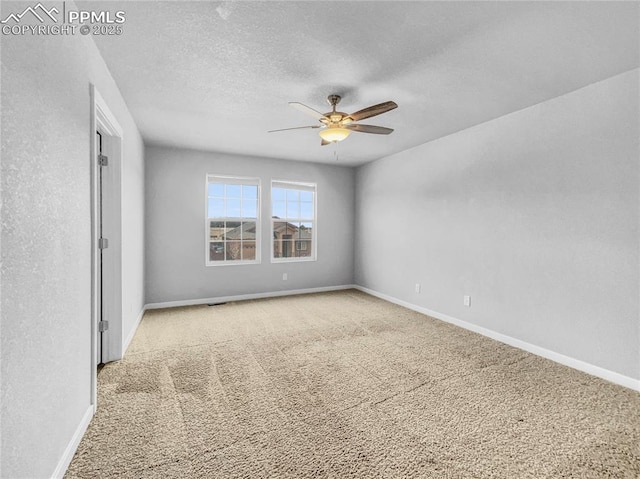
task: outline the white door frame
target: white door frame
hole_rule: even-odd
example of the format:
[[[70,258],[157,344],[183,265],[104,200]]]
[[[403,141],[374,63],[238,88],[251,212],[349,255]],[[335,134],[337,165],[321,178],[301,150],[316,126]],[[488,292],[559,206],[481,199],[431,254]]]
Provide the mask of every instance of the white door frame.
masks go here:
[[[91,221],[92,236],[91,245],[92,268],[91,283],[91,401],[95,410],[97,406],[97,380],[98,322],[101,318],[101,310],[105,320],[109,321],[109,330],[103,333],[102,353],[104,362],[119,360],[123,356],[122,309],[122,238],[121,183],[123,134],[120,125],[104,100],[92,83],[90,87],[91,105]],[[109,241],[108,248],[103,251],[102,265],[100,264],[99,235],[100,207],[99,189],[100,167],[97,162],[99,145],[96,140],[96,131],[100,131],[102,138],[102,154],[108,157],[109,165],[103,169],[102,216],[103,234]],[[101,305],[100,282],[100,268],[102,268],[102,297],[105,303]]]

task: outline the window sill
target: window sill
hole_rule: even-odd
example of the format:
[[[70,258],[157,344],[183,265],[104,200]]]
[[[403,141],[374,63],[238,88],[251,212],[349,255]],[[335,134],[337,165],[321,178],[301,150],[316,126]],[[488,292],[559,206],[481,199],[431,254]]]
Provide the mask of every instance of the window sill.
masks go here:
[[[256,265],[262,263],[259,261],[222,261],[218,262],[208,262],[204,265],[207,267],[231,266],[233,266]]]
[[[313,258],[311,257],[307,258],[303,257],[298,257],[294,258],[271,258],[271,263],[284,263],[305,262],[313,262],[317,261],[317,258]]]

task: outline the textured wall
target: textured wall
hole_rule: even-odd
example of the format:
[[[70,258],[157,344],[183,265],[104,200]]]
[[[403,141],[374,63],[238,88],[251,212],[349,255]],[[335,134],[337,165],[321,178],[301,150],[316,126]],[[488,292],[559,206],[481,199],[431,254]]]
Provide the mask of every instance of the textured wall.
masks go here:
[[[638,133],[639,129],[638,70],[633,70],[540,104],[361,167],[356,178],[356,283],[414,304],[634,378],[640,378],[638,240],[639,234]],[[471,308],[463,307],[463,295],[471,295]],[[422,293],[415,293],[415,283],[422,284]]]
[[[147,303],[165,302],[348,284],[353,282],[354,172],[352,168],[261,158],[254,158],[160,147],[146,146],[146,297]],[[234,176],[260,177],[262,190],[262,263],[253,265],[205,266],[205,182],[207,173]],[[304,262],[271,264],[269,251],[270,191],[270,179],[316,182],[318,199],[318,261]],[[282,281],[282,272],[288,272],[288,281]]]
[[[0,476],[10,478],[42,478],[51,476],[90,403],[91,289],[90,165],[90,82],[95,83],[124,129],[123,215],[124,257],[123,277],[125,337],[143,305],[143,144],[131,117],[91,38],[82,36],[24,36],[2,36],[1,95],[2,127],[2,243],[1,394],[1,453]],[[2,15],[23,9],[32,4],[2,2]]]

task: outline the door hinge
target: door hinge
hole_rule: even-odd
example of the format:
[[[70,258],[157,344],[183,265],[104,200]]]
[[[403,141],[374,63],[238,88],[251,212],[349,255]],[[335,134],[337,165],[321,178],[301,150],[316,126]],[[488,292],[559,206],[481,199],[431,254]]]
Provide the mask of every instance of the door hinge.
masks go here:
[[[98,157],[98,162],[100,166],[108,166],[108,157],[105,155],[99,154]]]
[[[109,328],[109,322],[107,321],[99,321],[98,326],[99,332],[104,332],[108,330]]]
[[[108,239],[106,238],[100,238],[98,241],[98,248],[102,250],[103,249],[107,249],[108,247]]]

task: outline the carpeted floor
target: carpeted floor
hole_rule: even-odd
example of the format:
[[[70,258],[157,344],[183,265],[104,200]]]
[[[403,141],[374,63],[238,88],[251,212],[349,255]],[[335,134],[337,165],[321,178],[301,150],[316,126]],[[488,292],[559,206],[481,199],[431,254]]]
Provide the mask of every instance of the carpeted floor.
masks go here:
[[[106,365],[98,377],[98,410],[67,472],[66,478],[130,477],[135,478],[527,478],[640,478],[640,394],[353,290],[330,293],[161,310],[147,312],[123,361]]]

